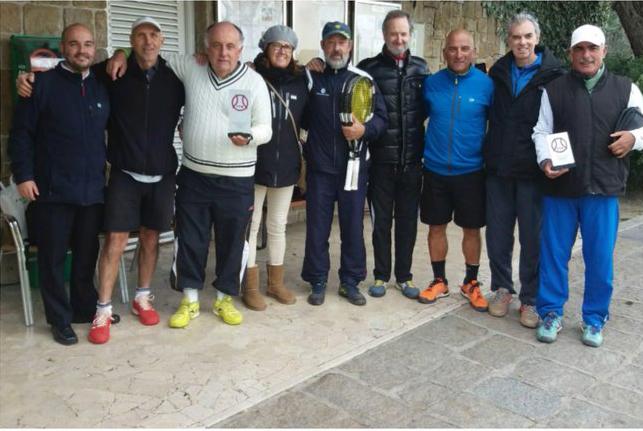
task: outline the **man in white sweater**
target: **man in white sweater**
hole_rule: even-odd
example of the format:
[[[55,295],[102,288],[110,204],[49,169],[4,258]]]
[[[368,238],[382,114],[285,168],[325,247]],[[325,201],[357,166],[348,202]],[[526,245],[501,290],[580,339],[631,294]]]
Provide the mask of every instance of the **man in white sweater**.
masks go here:
[[[246,229],[252,215],[254,200],[254,176],[257,146],[268,142],[272,135],[270,97],[266,86],[260,75],[239,62],[243,46],[243,34],[240,28],[229,21],[212,24],[206,31],[207,65],[198,65],[192,56],[166,55],[166,60],[185,87],[186,99],[183,123],[183,155],[182,166],[177,177],[175,245],[175,255],[171,276],[172,288],[183,291],[184,296],[178,309],[169,320],[169,327],[182,328],[199,315],[198,293],[203,287],[211,232],[214,227],[216,255],[216,276],[213,284],[217,292],[212,311],[228,324],[235,325],[242,323],[243,317],[233,304],[232,296],[238,296],[245,262],[243,263]],[[250,111],[250,130],[239,130],[231,125],[231,119],[243,117],[246,110]],[[121,74],[125,55],[119,53],[110,66],[112,75]]]

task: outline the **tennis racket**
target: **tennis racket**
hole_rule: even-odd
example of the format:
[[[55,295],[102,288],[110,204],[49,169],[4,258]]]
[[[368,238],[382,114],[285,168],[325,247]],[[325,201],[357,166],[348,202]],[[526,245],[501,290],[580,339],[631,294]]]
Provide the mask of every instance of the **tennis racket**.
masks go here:
[[[342,88],[342,93],[340,101],[340,120],[343,126],[351,126],[353,123],[353,117],[361,123],[369,121],[373,115],[373,101],[375,89],[374,85],[371,79],[358,75],[346,81]],[[360,164],[359,155],[362,149],[363,139],[349,141],[349,157],[344,190],[350,191],[357,190]]]

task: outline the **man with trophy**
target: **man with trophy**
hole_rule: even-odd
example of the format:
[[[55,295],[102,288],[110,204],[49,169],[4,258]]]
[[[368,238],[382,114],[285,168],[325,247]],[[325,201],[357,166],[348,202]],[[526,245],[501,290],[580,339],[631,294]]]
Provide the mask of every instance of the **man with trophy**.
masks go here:
[[[307,169],[306,239],[302,278],[311,284],[311,293],[308,298],[310,305],[321,305],[324,301],[330,262],[328,241],[336,202],[338,207],[341,243],[341,262],[339,272],[340,283],[339,294],[355,305],[363,305],[367,302],[357,286],[366,277],[366,257],[363,233],[363,215],[366,193],[367,175],[365,142],[373,141],[386,129],[387,121],[386,107],[370,76],[349,64],[352,48],[352,31],[345,23],[329,22],[323,28],[321,45],[325,58],[325,69],[321,72],[309,72],[311,92],[303,127],[308,130],[308,138],[304,147]]]

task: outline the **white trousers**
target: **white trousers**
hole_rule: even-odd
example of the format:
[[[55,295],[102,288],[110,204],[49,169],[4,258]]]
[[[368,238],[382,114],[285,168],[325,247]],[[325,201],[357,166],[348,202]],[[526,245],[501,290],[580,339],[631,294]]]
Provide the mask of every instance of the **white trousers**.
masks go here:
[[[276,266],[283,265],[286,245],[286,230],[287,218],[295,185],[278,188],[271,188],[261,185],[255,184],[255,191],[254,210],[251,224],[249,240],[249,246],[248,267],[252,267],[256,266],[256,258],[257,236],[261,222],[263,209],[264,200],[267,199],[267,214],[266,218],[267,238],[267,245],[269,256],[269,264]]]

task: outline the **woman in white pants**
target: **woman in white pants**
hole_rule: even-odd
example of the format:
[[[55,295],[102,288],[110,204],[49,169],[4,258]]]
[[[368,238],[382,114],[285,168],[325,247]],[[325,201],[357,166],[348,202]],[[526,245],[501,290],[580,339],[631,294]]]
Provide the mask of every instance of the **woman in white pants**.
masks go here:
[[[249,242],[249,252],[245,284],[242,297],[244,303],[250,309],[260,311],[266,309],[266,303],[259,290],[259,272],[256,263],[256,251],[257,235],[262,217],[264,202],[267,202],[266,226],[269,261],[267,267],[268,276],[266,294],[285,304],[294,304],[296,299],[293,293],[284,286],[284,259],[286,244],[286,226],[288,213],[295,184],[299,178],[300,168],[299,125],[308,97],[308,85],[304,68],[298,65],[293,58],[293,52],[297,45],[298,39],[293,30],[283,25],[278,25],[269,28],[262,37],[258,45],[263,51],[254,59],[255,70],[265,78],[270,93],[272,105],[272,126],[273,134],[270,143],[258,147],[257,162],[255,173],[255,200]]]

